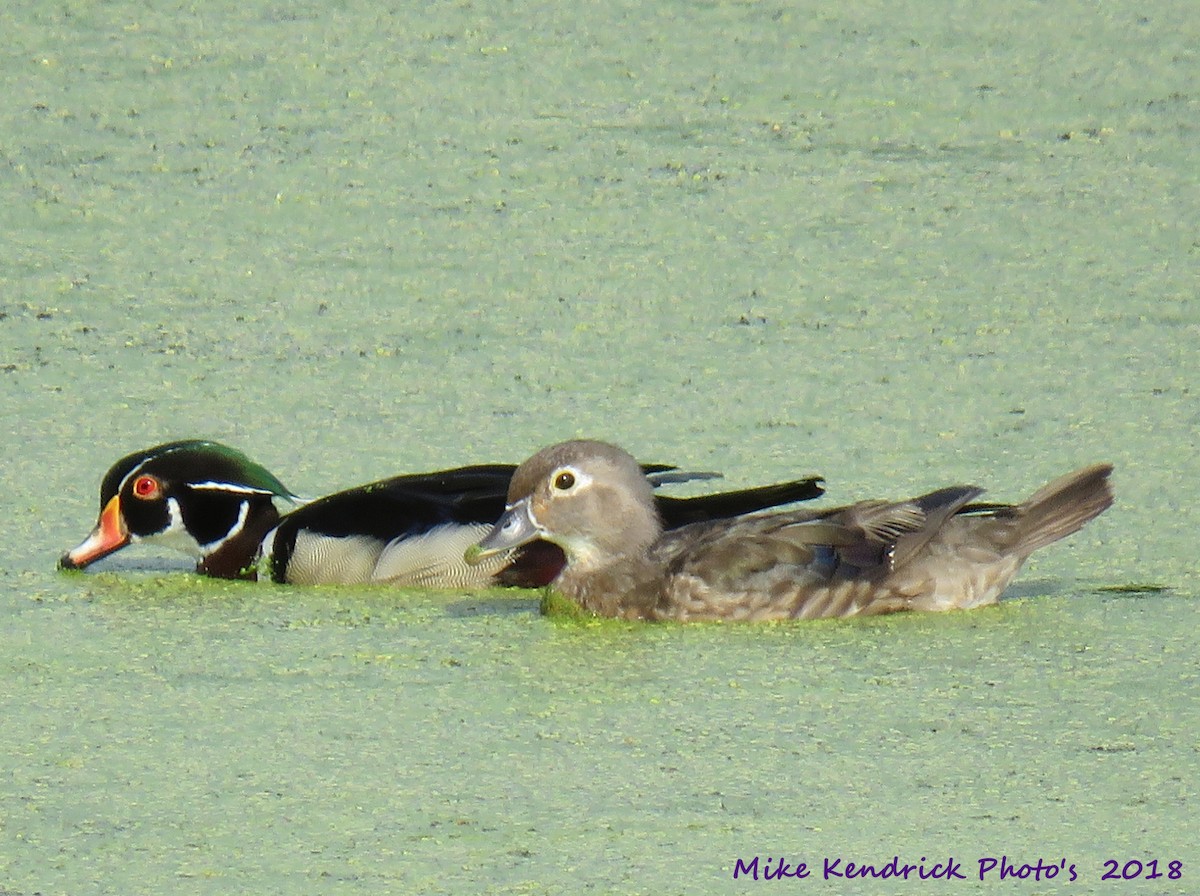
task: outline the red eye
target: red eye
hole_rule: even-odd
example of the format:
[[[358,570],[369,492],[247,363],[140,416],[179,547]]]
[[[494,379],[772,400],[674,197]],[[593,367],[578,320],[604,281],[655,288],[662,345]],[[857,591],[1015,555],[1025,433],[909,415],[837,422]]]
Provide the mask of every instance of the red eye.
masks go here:
[[[159,482],[155,477],[148,475],[141,475],[133,482],[133,494],[137,497],[142,499],[151,500],[160,496],[161,492],[161,487]]]

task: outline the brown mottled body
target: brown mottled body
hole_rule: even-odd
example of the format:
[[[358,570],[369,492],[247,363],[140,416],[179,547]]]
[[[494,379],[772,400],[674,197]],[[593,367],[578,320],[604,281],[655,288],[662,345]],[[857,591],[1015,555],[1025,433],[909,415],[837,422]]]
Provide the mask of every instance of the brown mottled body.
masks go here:
[[[1112,504],[1109,464],[1097,464],[1056,479],[1020,505],[970,505],[983,491],[973,486],[954,486],[901,502],[865,502],[833,509],[751,514],[728,520],[698,523],[663,534],[643,475],[632,458],[619,448],[599,442],[574,441],[543,450],[519,468],[509,492],[509,510],[471,558],[510,548],[524,537],[547,539],[563,548],[568,563],[553,586],[584,608],[600,615],[633,619],[754,621],[965,609],[994,603],[1032,552],[1076,531]]]

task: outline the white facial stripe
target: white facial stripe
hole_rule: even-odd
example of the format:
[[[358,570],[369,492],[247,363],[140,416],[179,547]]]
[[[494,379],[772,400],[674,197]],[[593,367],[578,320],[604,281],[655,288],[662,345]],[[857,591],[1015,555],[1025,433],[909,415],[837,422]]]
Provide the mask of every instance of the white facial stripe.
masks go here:
[[[123,492],[127,483],[137,475],[141,473],[142,467],[144,466],[144,462],[136,467],[122,479],[120,484],[118,487],[118,494]]]
[[[190,487],[197,490],[212,490],[255,495],[273,495],[272,491],[228,482],[206,481],[204,482],[189,483]]]
[[[250,506],[248,501],[242,501],[239,507],[238,518],[227,534],[211,542],[200,546],[201,551],[206,555],[213,553],[226,543],[237,536],[243,531],[248,515]]]
[[[204,550],[186,530],[178,503],[175,498],[168,498],[166,504],[168,515],[168,523],[160,532],[145,536],[131,535],[131,542],[144,542],[162,545],[196,557],[204,556]]]

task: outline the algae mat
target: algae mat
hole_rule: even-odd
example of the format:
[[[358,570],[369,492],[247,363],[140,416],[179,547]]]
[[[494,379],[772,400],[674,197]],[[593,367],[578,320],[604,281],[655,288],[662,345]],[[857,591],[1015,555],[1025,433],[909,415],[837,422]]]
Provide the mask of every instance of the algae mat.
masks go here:
[[[0,893],[721,893],[774,885],[825,892],[1194,892],[1199,734],[1196,629],[1197,384],[1197,20],[1189,4],[861,4],[845,10],[805,4],[158,4],[113,3],[7,6],[0,117],[0,384],[8,526],[0,557],[4,779],[0,781]],[[273,588],[199,581],[173,556],[133,550],[84,575],[56,574],[53,561],[92,524],[99,476],[119,454],[193,434],[235,443],[307,495],[399,472],[520,457],[575,434],[618,440],[644,458],[724,471],[730,487],[819,472],[836,502],[976,481],[998,500],[1019,499],[1056,474],[1098,459],[1115,463],[1118,505],[1081,533],[1037,555],[1000,608],[949,616],[734,628],[602,625],[538,615],[537,596]],[[845,878],[851,862],[912,869],[906,879]]]

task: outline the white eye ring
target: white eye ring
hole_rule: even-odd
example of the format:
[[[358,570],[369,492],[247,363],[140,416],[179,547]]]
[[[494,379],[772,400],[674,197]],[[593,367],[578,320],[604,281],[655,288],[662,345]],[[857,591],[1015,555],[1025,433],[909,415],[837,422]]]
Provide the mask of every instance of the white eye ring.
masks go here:
[[[551,477],[552,490],[556,492],[572,492],[591,483],[591,478],[586,474],[573,467],[563,467],[555,471]]]

